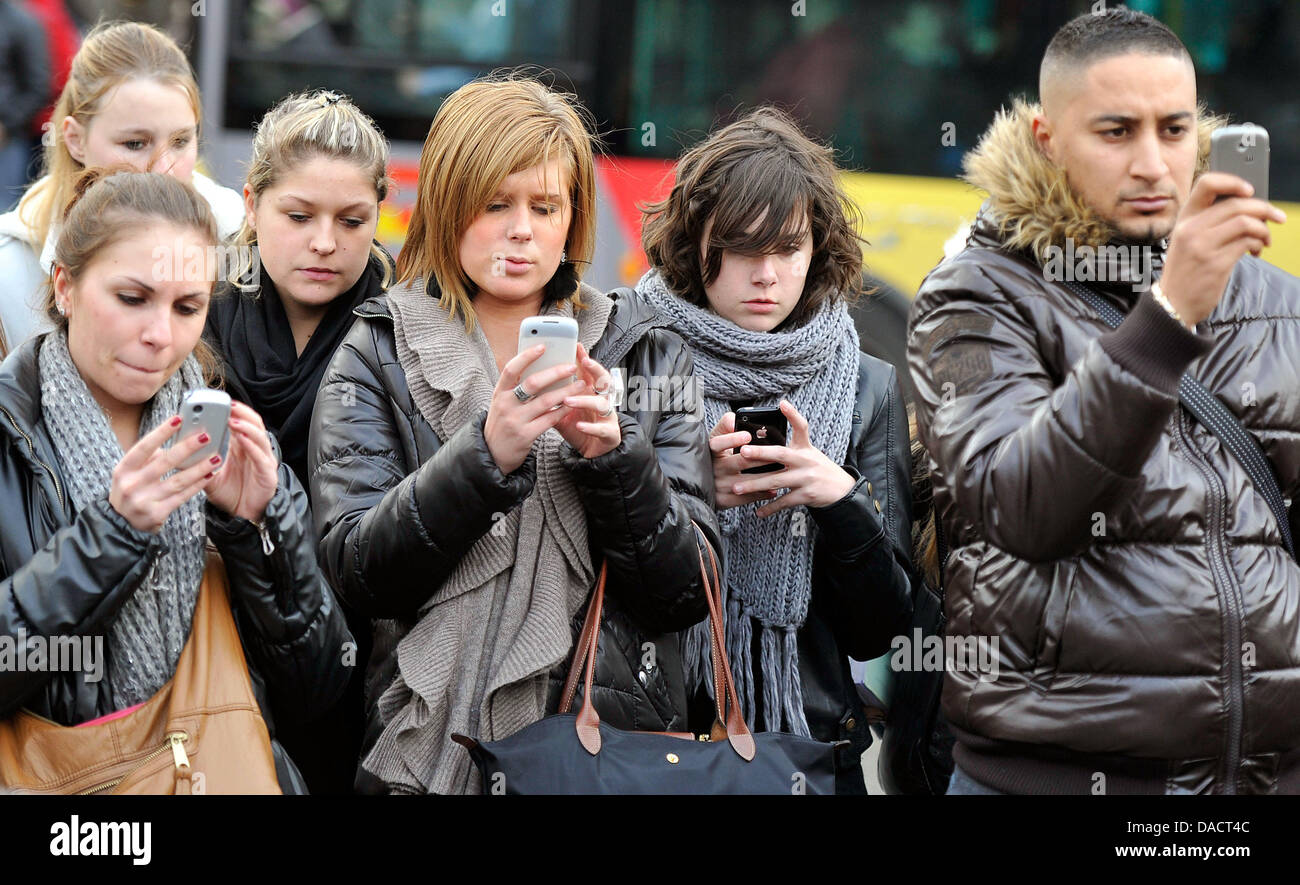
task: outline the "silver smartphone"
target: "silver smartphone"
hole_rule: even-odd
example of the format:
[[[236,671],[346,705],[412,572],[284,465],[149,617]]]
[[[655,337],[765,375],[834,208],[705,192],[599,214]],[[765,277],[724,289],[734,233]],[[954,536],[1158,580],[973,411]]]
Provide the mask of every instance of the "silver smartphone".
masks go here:
[[[1230,173],[1246,180],[1254,187],[1254,199],[1268,200],[1269,159],[1270,147],[1268,131],[1261,127],[1249,123],[1224,127],[1214,132],[1211,138],[1210,171]]]
[[[173,442],[186,439],[201,431],[206,431],[211,440],[180,464],[180,468],[184,469],[219,454],[224,461],[227,455],[229,438],[229,418],[231,410],[231,397],[224,391],[202,388],[189,391],[185,394],[180,411],[182,422],[180,430],[173,437]]]
[[[574,319],[556,316],[535,316],[524,319],[520,327],[517,353],[543,343],[546,347],[545,352],[522,372],[521,381],[540,371],[559,365],[576,364],[576,351],[578,336],[578,324]],[[543,390],[537,391],[537,395],[559,389],[573,382],[569,379],[562,379]]]

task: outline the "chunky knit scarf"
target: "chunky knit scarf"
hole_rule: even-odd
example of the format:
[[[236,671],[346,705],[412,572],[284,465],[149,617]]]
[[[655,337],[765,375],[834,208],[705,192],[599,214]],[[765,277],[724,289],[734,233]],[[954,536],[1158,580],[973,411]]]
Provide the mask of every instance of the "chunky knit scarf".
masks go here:
[[[709,429],[738,401],[762,407],[775,407],[781,398],[789,400],[810,423],[811,443],[836,463],[844,462],[850,438],[860,356],[858,334],[842,302],[826,306],[801,327],[785,332],[750,332],[706,309],[697,307],[670,291],[657,271],[651,270],[635,287],[692,348]],[[797,631],[805,620],[811,593],[815,526],[803,507],[785,509],[761,520],[755,514],[756,504],[720,511],[727,578],[727,646],[744,712],[752,727],[755,707],[752,653],[753,621],[758,622],[765,730],[810,734],[803,709],[797,653]],[[686,665],[692,684],[709,683],[707,625],[696,625],[686,637]]]
[[[568,658],[572,645],[571,620],[590,594],[595,576],[588,547],[585,515],[578,492],[561,460],[562,437],[550,429],[533,444],[537,480],[533,492],[478,539],[420,612],[420,618],[396,648],[398,674],[377,702],[385,728],[363,764],[394,792],[479,793],[481,779],[467,752],[448,737],[460,731],[486,741],[504,738],[544,716],[549,669]],[[462,319],[452,319],[420,280],[390,291],[398,356],[417,407],[443,441],[483,415],[500,374],[480,325],[468,336]],[[581,295],[588,307],[577,314],[580,339],[590,351],[605,330],[613,302],[586,286]],[[560,313],[575,316],[568,302]]]
[[[202,508],[207,497],[201,492],[174,510],[159,531],[168,552],[158,559],[143,582],[123,604],[109,632],[106,679],[114,709],[121,709],[147,700],[171,679],[189,632],[205,562],[205,523]],[[114,468],[125,454],[104,412],[93,398],[70,356],[66,333],[56,330],[45,337],[39,352],[42,417],[51,435],[74,509],[80,511],[108,498]],[[141,435],[178,413],[185,391],[205,386],[196,360],[190,356],[144,407],[140,427]]]

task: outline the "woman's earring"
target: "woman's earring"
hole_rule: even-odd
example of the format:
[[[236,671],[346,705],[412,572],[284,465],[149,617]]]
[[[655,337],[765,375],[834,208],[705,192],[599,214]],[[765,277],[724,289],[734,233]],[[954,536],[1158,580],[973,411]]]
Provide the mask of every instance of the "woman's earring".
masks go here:
[[[567,263],[567,250],[562,250],[561,259],[561,264]]]
[[[66,309],[62,303],[56,304],[59,315],[62,317],[66,317]]]

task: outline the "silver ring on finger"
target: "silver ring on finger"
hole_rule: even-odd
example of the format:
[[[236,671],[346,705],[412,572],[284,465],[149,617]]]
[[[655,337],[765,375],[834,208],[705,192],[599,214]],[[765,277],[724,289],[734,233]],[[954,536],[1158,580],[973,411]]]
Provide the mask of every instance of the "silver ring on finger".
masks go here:
[[[517,399],[522,403],[527,403],[536,396],[527,392],[524,388],[521,382],[514,387],[513,392]]]
[[[607,396],[610,392],[610,388],[611,387],[607,386],[603,388],[594,389],[594,394],[601,396]]]
[[[615,411],[615,407],[612,401],[607,401],[609,406],[603,411],[598,413],[599,418],[605,418],[611,415]]]

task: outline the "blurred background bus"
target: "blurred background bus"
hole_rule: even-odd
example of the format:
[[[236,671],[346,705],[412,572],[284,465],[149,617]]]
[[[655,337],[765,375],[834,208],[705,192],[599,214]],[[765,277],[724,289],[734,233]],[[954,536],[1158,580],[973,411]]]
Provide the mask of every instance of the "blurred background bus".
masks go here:
[[[223,184],[239,187],[247,159],[252,125],[285,93],[324,86],[351,95],[393,141],[396,191],[384,211],[379,237],[394,253],[400,248],[414,197],[419,149],[441,99],[471,78],[498,68],[526,64],[548,69],[556,84],[578,95],[595,116],[609,151],[599,164],[599,244],[587,281],[604,289],[635,283],[647,265],[639,244],[638,205],[667,191],[673,158],[713,128],[764,101],[791,110],[811,133],[835,145],[851,194],[864,212],[868,271],[880,290],[856,310],[865,349],[894,361],[907,385],[903,354],[907,304],[927,272],[942,258],[944,242],[973,217],[983,195],[956,179],[963,153],[972,148],[1000,105],[1016,93],[1036,97],[1038,62],[1051,35],[1063,22],[1095,5],[1083,0],[393,0],[183,0],[194,14],[164,23],[189,30],[204,100],[206,164]],[[1128,5],[1154,14],[1177,31],[1195,57],[1201,98],[1213,109],[1271,130],[1273,198],[1300,200],[1300,1],[1275,0],[1133,0]],[[1277,229],[1268,259],[1300,275],[1300,205],[1290,205],[1293,223]]]

